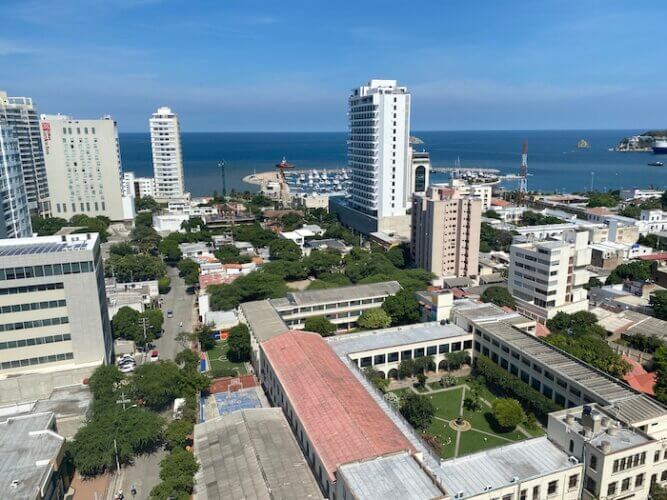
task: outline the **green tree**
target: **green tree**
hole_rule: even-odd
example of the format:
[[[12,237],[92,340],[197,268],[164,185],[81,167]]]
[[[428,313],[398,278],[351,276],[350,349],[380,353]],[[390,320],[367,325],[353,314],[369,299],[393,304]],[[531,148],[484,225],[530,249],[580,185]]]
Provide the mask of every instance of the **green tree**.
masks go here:
[[[137,367],[131,380],[133,393],[145,402],[146,406],[154,410],[159,411],[170,405],[176,397],[185,397],[197,391],[208,387],[209,379],[195,370],[182,370],[172,361],[161,361],[152,363],[146,363]]]
[[[178,365],[182,365],[182,368],[188,370],[196,370],[199,364],[200,358],[198,354],[189,349],[184,349],[175,355],[175,361]]]
[[[137,281],[158,280],[166,275],[166,268],[161,259],[148,255],[141,254],[137,255],[128,255],[124,256],[112,255],[105,261],[105,272],[107,277],[114,276],[118,282],[123,283]]]
[[[525,420],[526,416],[520,404],[517,400],[508,398],[500,398],[493,401],[492,408],[493,416],[502,428],[513,429],[518,425]]]
[[[326,273],[321,275],[318,279],[311,281],[310,285],[308,286],[308,290],[314,290],[332,288],[338,288],[351,285],[352,283],[346,275],[341,273]]]
[[[53,235],[68,224],[67,220],[62,218],[54,217],[45,218],[35,215],[31,216],[31,223],[33,232],[41,236]]]
[[[171,499],[178,500],[190,498],[192,492],[194,487],[194,476],[200,467],[192,453],[182,448],[176,448],[162,460],[160,464],[160,479],[163,481],[151,491],[151,498],[163,500]]]
[[[659,337],[650,335],[635,334],[624,337],[627,342],[632,348],[637,349],[644,352],[654,353],[659,348],[663,346],[664,344],[663,340]]]
[[[297,261],[301,259],[302,253],[298,245],[293,241],[286,239],[274,239],[269,244],[270,259],[275,260]]]
[[[386,379],[381,372],[371,367],[363,369],[363,372],[366,377],[376,388],[382,392],[386,392],[386,390],[389,384],[389,380]]]
[[[481,223],[480,238],[480,252],[501,251],[508,251],[513,239],[513,233],[507,231],[495,229],[493,226],[487,223]]]
[[[651,261],[633,261],[632,262],[621,264],[616,267],[607,278],[606,283],[607,285],[614,284],[620,284],[627,280],[635,280],[644,281],[651,278]]]
[[[388,259],[395,267],[400,268],[404,268],[407,262],[406,255],[406,248],[402,245],[400,246],[394,247],[387,251],[386,255]]]
[[[559,224],[563,223],[563,220],[557,217],[550,216],[528,210],[529,211],[524,212],[521,218],[521,226],[533,226],[544,225]]]
[[[398,371],[398,375],[400,379],[408,378],[413,376],[415,372],[415,367],[413,359],[403,359],[399,364]]]
[[[587,206],[590,208],[597,207],[615,207],[620,201],[620,191],[610,191],[606,192],[587,192],[588,202]]]
[[[288,290],[283,280],[280,276],[275,275],[261,271],[256,271],[244,276],[242,276],[229,285],[212,285],[207,288],[210,298],[212,310],[228,310],[236,308],[242,302],[273,298],[284,297]]]
[[[240,250],[232,245],[221,245],[214,253],[215,257],[225,264],[236,263],[240,263]]]
[[[514,309],[516,306],[516,302],[514,298],[504,286],[490,286],[482,292],[481,299],[484,302],[491,302],[501,307],[506,306]]]
[[[213,336],[214,331],[211,325],[207,324],[202,324],[198,326],[195,332],[196,337],[202,351],[209,351],[216,346],[216,342]]]
[[[160,205],[155,200],[155,199],[150,196],[145,196],[140,198],[135,198],[135,209],[137,212],[145,210],[148,210],[152,212],[158,211],[160,209]]]
[[[459,369],[462,365],[470,364],[470,357],[467,351],[458,351],[456,352],[450,352],[445,354],[445,358],[448,370],[455,370]]]
[[[243,362],[250,361],[252,351],[250,335],[248,328],[245,324],[240,323],[230,330],[228,340],[228,350],[227,355],[232,362]]]
[[[416,429],[420,431],[424,431],[431,425],[435,412],[435,408],[430,399],[413,393],[408,393],[403,399],[401,404],[400,411],[404,418]]]
[[[198,284],[199,278],[199,265],[194,261],[190,259],[184,259],[178,262],[177,267],[179,271],[179,276],[184,279],[186,286],[192,286]]]
[[[374,329],[387,328],[391,323],[391,319],[385,311],[381,309],[366,309],[361,315],[358,320],[358,327],[369,330]]]
[[[499,215],[497,211],[491,209],[487,209],[482,215],[487,218],[491,218],[500,220],[501,218],[500,213]]]
[[[182,258],[182,253],[179,247],[178,242],[171,238],[166,238],[159,242],[158,249],[160,253],[168,263],[173,264],[171,265],[178,263]]]
[[[135,215],[134,223],[136,227],[152,227],[153,221],[153,216],[151,212],[143,211],[145,212],[140,212]]]
[[[82,227],[78,232],[82,233],[93,232],[99,233],[101,243],[102,242],[106,242],[109,236],[107,229],[111,222],[105,217],[97,216],[99,217],[90,217],[86,215],[80,214],[74,216],[70,219],[69,226]]]
[[[599,279],[595,277],[590,277],[588,283],[583,287],[588,290],[589,290],[593,288],[599,288],[603,286],[603,283]]]
[[[170,277],[166,276],[161,278],[158,281],[158,289],[160,294],[167,294],[170,290],[170,286],[171,282]]]
[[[658,318],[662,320],[667,320],[667,291],[662,290],[653,293],[650,297],[649,301],[654,311],[654,315]]]
[[[424,373],[421,373],[417,374],[417,387],[424,388],[426,384],[427,378],[425,374]]]
[[[309,256],[303,259],[303,263],[306,267],[309,274],[321,279],[323,276],[328,275],[341,266],[341,255],[337,252],[330,250],[323,251],[319,250],[312,250]],[[333,273],[337,275],[338,273]]]
[[[142,252],[155,254],[161,239],[160,235],[151,226],[136,225],[134,229],[130,232],[130,237],[133,242],[138,245]]]
[[[420,319],[420,309],[419,304],[413,293],[406,290],[400,290],[396,295],[387,297],[383,303],[382,308],[391,318],[391,325],[400,325],[417,323]]]
[[[306,318],[304,326],[305,330],[313,332],[318,333],[323,337],[327,337],[335,334],[336,330],[336,326],[324,316],[320,315]]]
[[[136,254],[136,250],[130,243],[123,242],[113,244],[109,247],[109,251],[110,255],[114,255],[123,256],[132,255]]]
[[[234,241],[245,241],[250,243],[257,248],[265,247],[274,239],[278,238],[276,234],[268,230],[262,228],[259,223],[235,226],[233,230]]]
[[[184,448],[191,440],[190,436],[192,435],[194,428],[194,423],[186,419],[176,419],[169,423],[165,431],[165,439],[167,447],[169,450],[179,447]]]
[[[283,231],[292,231],[302,226],[303,222],[303,217],[295,212],[291,212],[279,218]]]
[[[308,273],[306,268],[301,261],[278,260],[277,261],[267,262],[262,266],[262,270],[264,273],[271,274],[278,276],[285,280],[300,280],[308,277]]]
[[[112,330],[114,338],[119,338],[134,341],[138,343],[143,343],[143,335],[139,321],[140,313],[131,307],[123,306],[117,312],[112,319]]]

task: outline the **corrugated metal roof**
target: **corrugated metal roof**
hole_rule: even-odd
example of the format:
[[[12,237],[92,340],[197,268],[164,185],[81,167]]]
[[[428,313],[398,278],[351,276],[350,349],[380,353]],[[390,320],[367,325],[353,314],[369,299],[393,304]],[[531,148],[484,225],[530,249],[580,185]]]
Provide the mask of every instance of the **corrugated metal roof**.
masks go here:
[[[384,500],[388,498],[395,498],[403,500],[424,500],[446,498],[446,493],[435,484],[412,456],[406,453],[377,458],[368,461],[346,464],[339,469],[339,477],[343,479],[349,491],[355,500]]]
[[[485,492],[513,485],[513,477],[520,481],[524,481],[563,470],[580,467],[569,462],[568,455],[553,444],[545,436],[507,445],[459,458],[443,462],[441,467],[445,473],[444,483],[447,490],[452,495],[463,494],[458,498],[468,498]]]
[[[413,447],[319,334],[300,331],[290,331],[264,342],[262,348],[283,389],[317,454],[332,480],[339,465],[402,451],[414,451]]]
[[[195,453],[202,467],[196,476],[196,498],[200,500],[244,500],[248,499],[267,500],[307,500],[324,498],[299,448],[281,409],[276,408],[241,410],[195,426]]]

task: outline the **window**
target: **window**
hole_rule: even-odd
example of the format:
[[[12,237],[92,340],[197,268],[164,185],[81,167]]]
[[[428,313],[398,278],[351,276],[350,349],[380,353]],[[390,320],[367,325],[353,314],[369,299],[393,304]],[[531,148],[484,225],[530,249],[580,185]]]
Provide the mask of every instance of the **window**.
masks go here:
[[[644,473],[637,475],[635,481],[635,488],[638,488],[642,486],[644,482]]]
[[[607,495],[612,495],[616,494],[617,488],[617,483],[615,482],[611,482],[613,483],[609,483],[607,491]]]
[[[626,478],[622,480],[621,485],[621,492],[626,491],[630,488],[630,484],[631,478]]]
[[[524,489],[520,491],[520,493],[519,500],[527,500],[527,491],[528,490]]]
[[[449,344],[441,344],[439,347],[439,352],[440,354],[447,353],[450,351],[450,347]]]
[[[574,474],[576,475],[571,475],[568,480],[568,490],[572,490],[578,487],[578,474]]]
[[[410,350],[406,350],[402,352],[401,356],[401,360],[411,359],[412,357],[412,351]]]
[[[539,485],[533,487],[532,496],[532,497],[534,500],[538,500],[539,498],[540,493],[540,489]]]
[[[374,358],[374,364],[384,364],[385,362],[386,357],[383,353],[382,355],[375,355]]]
[[[654,462],[658,462],[660,460],[661,452],[662,451],[658,450],[654,453]]]
[[[393,352],[388,354],[388,362],[398,362],[399,358],[399,353],[397,352]]]
[[[597,482],[589,476],[586,476],[585,489],[590,492],[595,493],[597,488]]]
[[[431,356],[432,355],[436,355],[437,353],[437,346],[428,346],[426,351],[427,355]]]
[[[571,454],[574,450],[574,442],[575,441],[571,440],[569,442],[569,451]]]
[[[414,350],[414,357],[416,358],[423,357],[424,355],[424,348],[418,348]]]
[[[548,483],[547,492],[548,495],[552,495],[556,494],[558,485],[558,481],[552,481]]]
[[[592,470],[597,470],[597,456],[595,455],[591,455],[589,465]]]

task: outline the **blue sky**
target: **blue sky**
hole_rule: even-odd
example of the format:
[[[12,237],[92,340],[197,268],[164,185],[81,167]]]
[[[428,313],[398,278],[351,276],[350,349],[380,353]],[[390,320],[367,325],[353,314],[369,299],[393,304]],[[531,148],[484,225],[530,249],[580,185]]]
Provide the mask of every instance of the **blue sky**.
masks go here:
[[[118,121],[121,132],[147,131],[147,118],[158,105],[169,105],[180,115],[183,131],[344,131],[348,90],[372,78],[397,79],[412,90],[412,126],[413,130],[633,128],[667,127],[667,69],[662,48],[667,18],[667,2],[600,0],[481,1],[425,0],[418,2],[366,1],[146,0],[1,0],[0,61],[0,87],[13,95],[33,96],[41,112],[90,117],[112,114]]]

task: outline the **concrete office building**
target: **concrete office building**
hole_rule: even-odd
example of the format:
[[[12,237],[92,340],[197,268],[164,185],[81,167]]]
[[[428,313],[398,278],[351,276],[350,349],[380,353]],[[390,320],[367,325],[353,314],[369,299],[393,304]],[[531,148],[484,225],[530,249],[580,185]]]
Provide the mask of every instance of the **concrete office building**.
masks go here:
[[[27,197],[30,210],[45,216],[49,216],[51,211],[47,178],[41,138],[39,116],[36,107],[30,97],[9,97],[6,92],[0,90],[0,120],[4,119],[13,132],[19,143],[19,153]]]
[[[4,120],[0,117],[0,197],[2,204],[0,211],[0,238],[20,238],[32,236],[29,206],[27,198],[21,164],[19,143],[13,134],[11,129]]]
[[[112,342],[105,290],[104,273],[98,235],[94,233],[0,240],[0,333],[0,395],[9,397],[10,388],[20,391],[32,389],[21,385],[18,375],[37,373],[46,374],[81,368],[87,369],[89,374],[96,367],[112,359]]]
[[[550,241],[516,244],[510,246],[510,262],[508,278],[508,289],[517,301],[517,311],[542,323],[553,317],[560,311],[570,313],[588,310],[587,292],[584,287],[588,282],[589,276],[586,268],[591,262],[591,250],[588,246],[588,233],[584,231],[578,232],[570,231],[563,234],[564,241]]]
[[[123,197],[121,189],[121,166],[120,149],[116,122],[110,118],[78,120],[64,115],[41,115],[41,128],[52,212],[54,216],[68,219],[76,215],[104,216],[114,221],[130,220],[134,218],[134,206],[132,197]]]
[[[65,456],[65,438],[56,432],[56,419],[54,413],[44,412],[8,418],[0,423],[0,490],[3,498],[9,499],[42,500],[63,500],[65,493],[63,460]]]
[[[440,186],[430,186],[425,195],[414,195],[412,206],[411,252],[416,265],[434,273],[437,277],[462,277],[477,276],[478,266],[481,222],[481,201],[470,196],[463,195],[457,190]]]
[[[194,452],[201,466],[195,478],[196,484],[194,494],[195,500],[254,499],[316,500],[324,498],[280,408],[256,408],[239,410],[196,425],[194,432]]]
[[[354,90],[348,101],[349,111],[348,162],[351,174],[350,200],[330,199],[334,204],[341,207],[333,210],[341,214],[342,222],[366,234],[377,231],[402,234],[407,237],[409,233],[409,218],[406,214],[409,206],[411,162],[409,146],[410,126],[410,95],[406,87],[399,86],[395,80],[373,80]]]
[[[452,179],[447,185],[453,189],[455,189],[463,195],[472,197],[480,200],[482,204],[482,210],[485,211],[491,208],[492,192],[492,185],[488,184],[468,184],[465,180],[459,179]]]
[[[306,318],[323,315],[336,326],[338,330],[343,331],[355,328],[359,318],[364,311],[369,309],[380,308],[388,296],[394,295],[401,290],[400,283],[393,281],[311,291],[291,292],[284,298],[273,299],[269,302],[290,329],[304,329]]]
[[[436,370],[446,370],[447,366],[446,355],[451,352],[467,351],[472,356],[472,333],[454,325],[430,322],[349,334],[331,337],[327,340],[332,349],[340,356],[346,356],[360,369],[371,368],[382,374],[383,378],[398,379],[398,369],[401,361],[426,356],[431,356]]]
[[[123,196],[129,196],[135,198],[143,198],[147,196],[154,198],[156,197],[155,179],[151,177],[136,177],[134,172],[123,172],[122,187]]]
[[[185,194],[183,165],[180,136],[180,130],[178,117],[169,107],[160,107],[151,117],[149,121],[150,129],[154,176],[155,181],[156,197],[162,199],[182,198]]]

